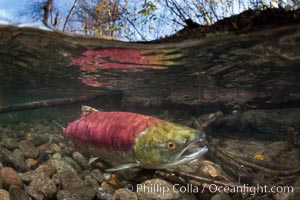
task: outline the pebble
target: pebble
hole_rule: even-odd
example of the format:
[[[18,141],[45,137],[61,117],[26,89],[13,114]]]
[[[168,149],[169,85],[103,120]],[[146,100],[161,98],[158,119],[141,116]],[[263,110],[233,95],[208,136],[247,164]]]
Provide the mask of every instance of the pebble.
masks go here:
[[[100,186],[101,188],[106,189],[104,190],[111,192],[112,194],[115,190],[112,185],[111,185],[106,182],[102,182]]]
[[[96,162],[91,164],[92,166],[93,167],[104,171],[104,170],[108,168],[101,162],[97,161]]]
[[[49,127],[41,124],[37,124],[34,129],[35,129],[35,132],[42,133],[47,133],[45,132],[49,131]]]
[[[29,195],[33,197],[38,200],[42,200],[45,199],[45,200],[54,198],[56,194],[57,190],[55,183],[50,178],[46,177],[47,178],[40,178],[33,180],[32,181],[26,189]]]
[[[112,174],[110,173],[103,173],[103,177],[105,181],[109,181],[112,177]]]
[[[95,179],[87,177],[87,179],[86,177],[83,181],[83,185],[89,187],[98,187],[99,185],[98,181]]]
[[[3,189],[0,189],[0,199],[3,200],[10,200],[10,197],[9,192]]]
[[[104,174],[102,174],[102,172],[98,169],[93,169],[90,173],[90,175],[100,183],[102,183],[104,179]],[[111,173],[110,176],[111,178]]]
[[[82,169],[84,169],[84,170],[89,168],[88,161],[82,154],[76,151],[74,152],[73,152],[72,156],[75,161],[79,164]]]
[[[30,200],[30,199],[29,195],[25,193],[26,192],[19,187],[17,186],[12,186],[9,188],[9,192],[10,198],[12,200]]]
[[[68,170],[76,172],[73,168],[73,167],[63,160],[62,159],[61,154],[59,153],[55,153],[57,154],[54,154],[52,158],[46,162],[46,165],[52,168],[55,168],[56,170],[57,171]]]
[[[220,194],[216,194],[210,199],[213,200],[232,200],[232,199],[228,194],[222,193],[218,193]]]
[[[61,160],[62,158],[62,156],[60,152],[56,152],[58,153],[54,153],[52,157],[52,159]]]
[[[113,199],[116,200],[137,200],[138,198],[137,199],[137,194],[134,192],[128,189],[121,188],[121,189],[116,190],[113,196]]]
[[[61,152],[62,150],[60,146],[54,143],[46,143],[39,146],[40,151],[41,150],[43,150],[49,154],[52,154],[57,152]]]
[[[11,167],[14,168],[18,168],[11,158],[11,152],[5,148],[3,148],[5,147],[1,148],[0,155],[1,160],[0,158],[0,160],[3,166]]]
[[[33,143],[27,140],[23,140],[19,142],[18,145],[21,151],[24,153],[25,157],[30,158],[36,159],[37,158],[39,154],[39,150],[35,147]]]
[[[180,195],[180,200],[197,200],[197,198],[193,193],[189,192],[181,192]]]
[[[293,190],[291,193],[292,188],[290,186],[289,190],[291,191],[285,191],[288,192],[288,200],[299,200],[300,198],[300,178],[298,175],[298,177],[295,184],[293,186]]]
[[[61,143],[60,141],[59,146],[61,147],[62,151],[68,155],[72,155],[72,154],[75,150],[71,143],[68,144],[70,145],[65,145],[65,143]]]
[[[36,168],[39,162],[38,161],[31,158],[30,158],[26,160],[25,159],[25,164],[28,169],[32,169]]]
[[[18,148],[18,144],[16,140],[16,139],[8,137],[4,137],[1,141],[1,146],[2,146],[8,149],[9,150],[13,151],[14,150]]]
[[[119,179],[119,176],[115,174],[112,174],[111,179],[107,181],[106,182],[113,186],[115,188],[117,188],[122,187],[121,183]]]
[[[152,179],[145,181],[139,185],[144,189],[138,190],[137,189],[137,193],[138,199],[149,200],[158,199],[162,200],[163,199],[169,199],[176,200],[180,198],[180,194],[178,190],[175,188],[173,188],[173,184],[161,179]],[[155,186],[159,186],[160,187],[155,187]]]
[[[36,179],[42,178],[43,179],[48,178],[46,177],[50,177],[51,173],[51,170],[47,167],[45,165],[41,165],[41,166],[37,168],[37,169],[33,171],[29,171],[25,173],[21,173],[19,174],[23,181],[23,182],[28,184],[29,183]],[[50,175],[48,174],[49,172],[50,174]]]
[[[112,200],[113,198],[113,194],[112,192],[100,187],[98,188],[96,188],[96,195],[95,199],[98,200]]]
[[[19,149],[15,149],[9,156],[9,157],[14,164],[16,166],[17,166],[22,169],[26,169],[25,158],[24,153]]]
[[[78,188],[82,186],[83,186],[83,182],[79,177],[75,171],[67,170],[61,170],[57,172],[61,180],[61,184],[63,189],[67,189]]]
[[[42,135],[35,135],[33,139],[32,138],[32,142],[35,146],[39,146],[43,144],[48,143],[50,139],[49,138],[49,137]]]
[[[81,171],[81,167],[78,165],[76,161],[75,161],[70,157],[67,156],[62,159],[67,162],[69,165],[73,167],[74,170],[75,168],[76,172],[77,172]]]
[[[5,189],[9,189],[10,186],[15,185],[21,187],[23,187],[23,183],[21,178],[15,170],[9,167],[5,167],[1,169],[0,174],[0,180],[1,186]]]
[[[44,162],[50,159],[50,155],[46,150],[42,149],[40,149],[39,154],[38,160],[40,161],[44,161]]]
[[[92,200],[95,198],[96,194],[96,192],[94,188],[90,187],[79,187],[81,188],[76,188],[69,190],[59,190],[56,196],[57,200],[64,200],[68,199],[73,200]]]

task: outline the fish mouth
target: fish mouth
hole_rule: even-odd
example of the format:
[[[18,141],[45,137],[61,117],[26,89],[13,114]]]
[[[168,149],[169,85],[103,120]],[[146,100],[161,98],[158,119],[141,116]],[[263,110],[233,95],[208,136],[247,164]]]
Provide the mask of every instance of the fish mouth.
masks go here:
[[[202,132],[200,132],[200,133],[196,139],[190,143],[184,148],[180,151],[180,152],[176,157],[172,163],[165,165],[165,167],[173,167],[179,165],[184,164],[197,158],[200,157],[205,154],[208,150],[207,146],[205,146],[206,143],[205,138],[205,134]]]

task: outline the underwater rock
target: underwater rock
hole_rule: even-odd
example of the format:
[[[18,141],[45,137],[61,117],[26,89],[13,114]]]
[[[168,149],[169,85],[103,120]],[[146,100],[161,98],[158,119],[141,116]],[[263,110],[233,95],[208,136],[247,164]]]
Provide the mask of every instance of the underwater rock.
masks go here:
[[[48,136],[44,135],[35,135],[32,140],[31,140],[35,147],[36,146],[40,146],[40,145],[48,143],[50,140],[50,138]]]
[[[45,151],[47,150],[40,149],[39,154],[38,160],[40,161],[44,161],[44,162],[48,160],[49,160],[49,159],[51,155],[50,154]]]
[[[102,173],[99,169],[93,169],[90,173],[90,175],[100,183],[102,183],[104,179],[104,177]]]
[[[99,187],[97,188],[96,189],[96,195],[95,199],[98,200],[109,200],[113,199],[113,193],[103,188]]]
[[[232,200],[232,199],[229,195],[222,193],[218,193],[220,194],[216,194],[210,199],[213,200]]]
[[[187,192],[181,192],[180,195],[180,200],[197,200],[198,199],[193,193]]]
[[[49,131],[50,130],[49,126],[46,126],[42,124],[37,124],[34,128],[34,130],[38,133],[45,133]]]
[[[70,165],[66,162],[62,160],[61,159],[61,154],[57,153],[55,154],[54,154],[52,158],[45,163],[48,166],[52,168],[56,169],[56,171],[63,171],[67,170],[68,171],[72,171],[76,173],[76,172],[71,165]]]
[[[120,188],[122,186],[118,175],[116,174],[111,174],[110,178],[108,179],[105,178],[105,180],[106,181],[102,183],[107,183],[114,188]],[[104,173],[104,178],[105,176],[105,175]]]
[[[101,170],[104,171],[106,171],[104,170],[108,168],[107,167],[103,162],[99,161],[95,161],[95,162],[90,164],[92,168],[96,168]]]
[[[246,137],[264,140],[270,140],[270,138],[274,139],[282,140],[282,137],[289,137],[286,135],[284,135],[286,131],[292,127],[296,130],[300,130],[300,119],[299,117],[300,113],[300,109],[296,108],[291,109],[283,109],[261,110],[251,110],[235,115],[234,114],[225,116],[219,119],[212,123],[210,127],[211,129],[212,136],[217,135],[215,134],[230,133],[231,136],[236,135],[243,135],[241,136]]]
[[[137,193],[138,199],[148,200],[157,199],[171,199],[175,200],[180,198],[180,194],[177,188],[174,188],[173,184],[161,179],[151,179],[139,184],[139,186],[137,189]]]
[[[9,150],[13,151],[14,150],[18,148],[18,144],[16,139],[8,137],[4,137],[1,141],[0,145],[8,149]]]
[[[62,150],[60,146],[54,143],[46,143],[41,145],[40,144],[39,149],[49,154],[57,153],[58,152],[62,152]]]
[[[22,152],[24,153],[25,157],[35,159],[37,158],[39,154],[39,150],[35,147],[33,143],[27,140],[23,140],[19,142],[18,145]]]
[[[100,186],[102,188],[106,190],[107,191],[108,191],[113,194],[115,190],[115,188],[113,186],[106,182],[102,182]]]
[[[57,189],[55,184],[54,181],[47,177],[45,178],[39,178],[32,181],[26,189],[26,190],[30,196],[31,196],[38,200],[50,199],[54,197],[56,193]]]
[[[122,100],[122,106],[127,107],[135,107],[133,108],[140,107],[145,108],[154,107],[158,107],[162,106],[163,102],[163,98],[158,96],[141,96],[129,94],[127,94]]]
[[[5,148],[1,147],[0,148],[0,161],[2,164],[3,165],[8,167],[12,167],[15,168],[15,164],[11,159],[9,155],[11,155],[11,152]]]
[[[67,155],[72,155],[73,152],[76,151],[73,145],[70,143],[68,143],[72,145],[66,145],[66,143],[60,143],[58,144],[62,150],[63,153]]]
[[[181,165],[180,165],[176,168],[180,171],[187,173],[195,173],[197,171],[198,167],[198,165],[202,162],[202,158],[199,158],[195,159],[185,164]]]
[[[299,175],[296,181],[296,182],[293,187],[293,191],[289,191],[288,196],[288,200],[299,200],[300,198],[300,178]]]
[[[76,172],[71,170],[66,169],[62,169],[57,172],[57,173],[60,178],[61,181],[61,185],[63,189],[67,189],[78,188],[82,186],[83,186],[83,182],[79,177]]]
[[[23,187],[23,183],[21,178],[15,170],[9,167],[5,167],[1,169],[0,174],[0,182],[3,188],[5,189],[9,189],[9,187],[13,185],[21,187]]]
[[[221,167],[221,166],[216,164],[212,162],[207,160],[204,160],[200,163],[199,164],[198,169],[196,173],[198,175],[201,177],[211,178],[221,180],[229,181],[233,181],[231,177],[226,174]]]
[[[62,157],[61,153],[54,153],[52,156],[51,160],[54,160],[52,159],[57,160],[61,160],[62,158]]]
[[[26,169],[25,158],[24,153],[19,149],[15,149],[9,156],[9,157],[14,164],[14,166],[16,166],[21,169],[25,169]],[[21,170],[23,171],[25,170]]]
[[[116,190],[113,196],[113,199],[116,200],[137,200],[138,198],[137,199],[137,194],[134,192],[128,189],[121,188],[121,189]]]
[[[67,156],[62,159],[67,162],[69,165],[73,167],[74,170],[75,168],[76,172],[77,172],[81,171],[81,167],[78,165],[76,161],[75,161],[70,157]]]
[[[0,199],[3,200],[10,200],[9,192],[3,189],[0,189]]]
[[[53,170],[56,170],[45,165],[42,165],[37,168],[37,169],[33,171],[29,171],[24,173],[21,173],[19,174],[23,181],[23,182],[28,184],[34,180],[41,178],[42,179],[48,178],[53,175],[56,171]]]
[[[36,168],[39,162],[37,160],[30,158],[25,160],[25,164],[28,169],[32,169]]]
[[[95,187],[93,188],[98,187],[99,187],[99,182],[95,179],[90,177],[86,177],[83,181],[83,185],[87,187]]]
[[[9,189],[10,200],[30,200],[30,199],[29,195],[25,193],[26,192],[19,187],[17,186],[11,186]]]
[[[88,187],[78,187],[80,188],[75,188],[68,190],[59,190],[56,196],[57,200],[64,200],[68,199],[77,200],[92,200],[95,198],[96,194],[96,192],[94,188]]]
[[[82,154],[76,151],[77,152],[73,152],[72,156],[75,161],[79,164],[82,169],[87,169],[89,168],[88,161]]]

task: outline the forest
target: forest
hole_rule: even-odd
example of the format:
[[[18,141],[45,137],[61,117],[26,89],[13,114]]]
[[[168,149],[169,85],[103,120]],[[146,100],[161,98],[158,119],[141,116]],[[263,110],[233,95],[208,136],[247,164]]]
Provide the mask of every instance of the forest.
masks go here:
[[[192,29],[201,26],[209,26],[219,21],[246,11],[260,11],[268,9],[280,9],[283,11],[293,11],[298,9],[300,2],[297,0],[273,0],[269,1],[263,0],[249,0],[245,1],[237,0],[145,0],[141,1],[115,0],[65,0],[61,1],[55,0],[34,0],[29,3],[18,13],[18,17],[24,21],[29,20],[39,21],[52,29],[70,34],[77,34],[89,36],[127,41],[144,41],[155,40],[170,36],[183,29]],[[244,18],[249,16],[245,15]]]

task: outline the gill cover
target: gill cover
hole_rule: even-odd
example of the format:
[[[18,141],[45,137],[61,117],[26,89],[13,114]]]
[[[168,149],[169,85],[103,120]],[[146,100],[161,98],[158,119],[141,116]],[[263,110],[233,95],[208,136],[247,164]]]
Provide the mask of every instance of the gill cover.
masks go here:
[[[171,166],[173,162],[175,164],[183,153],[188,148],[189,144],[194,143],[199,139],[199,131],[195,130],[191,128],[169,122],[164,121],[148,128],[142,132],[135,138],[133,151],[137,160],[146,168],[165,168]],[[178,162],[178,164],[182,164],[182,162]],[[194,151],[190,153],[195,153]]]

